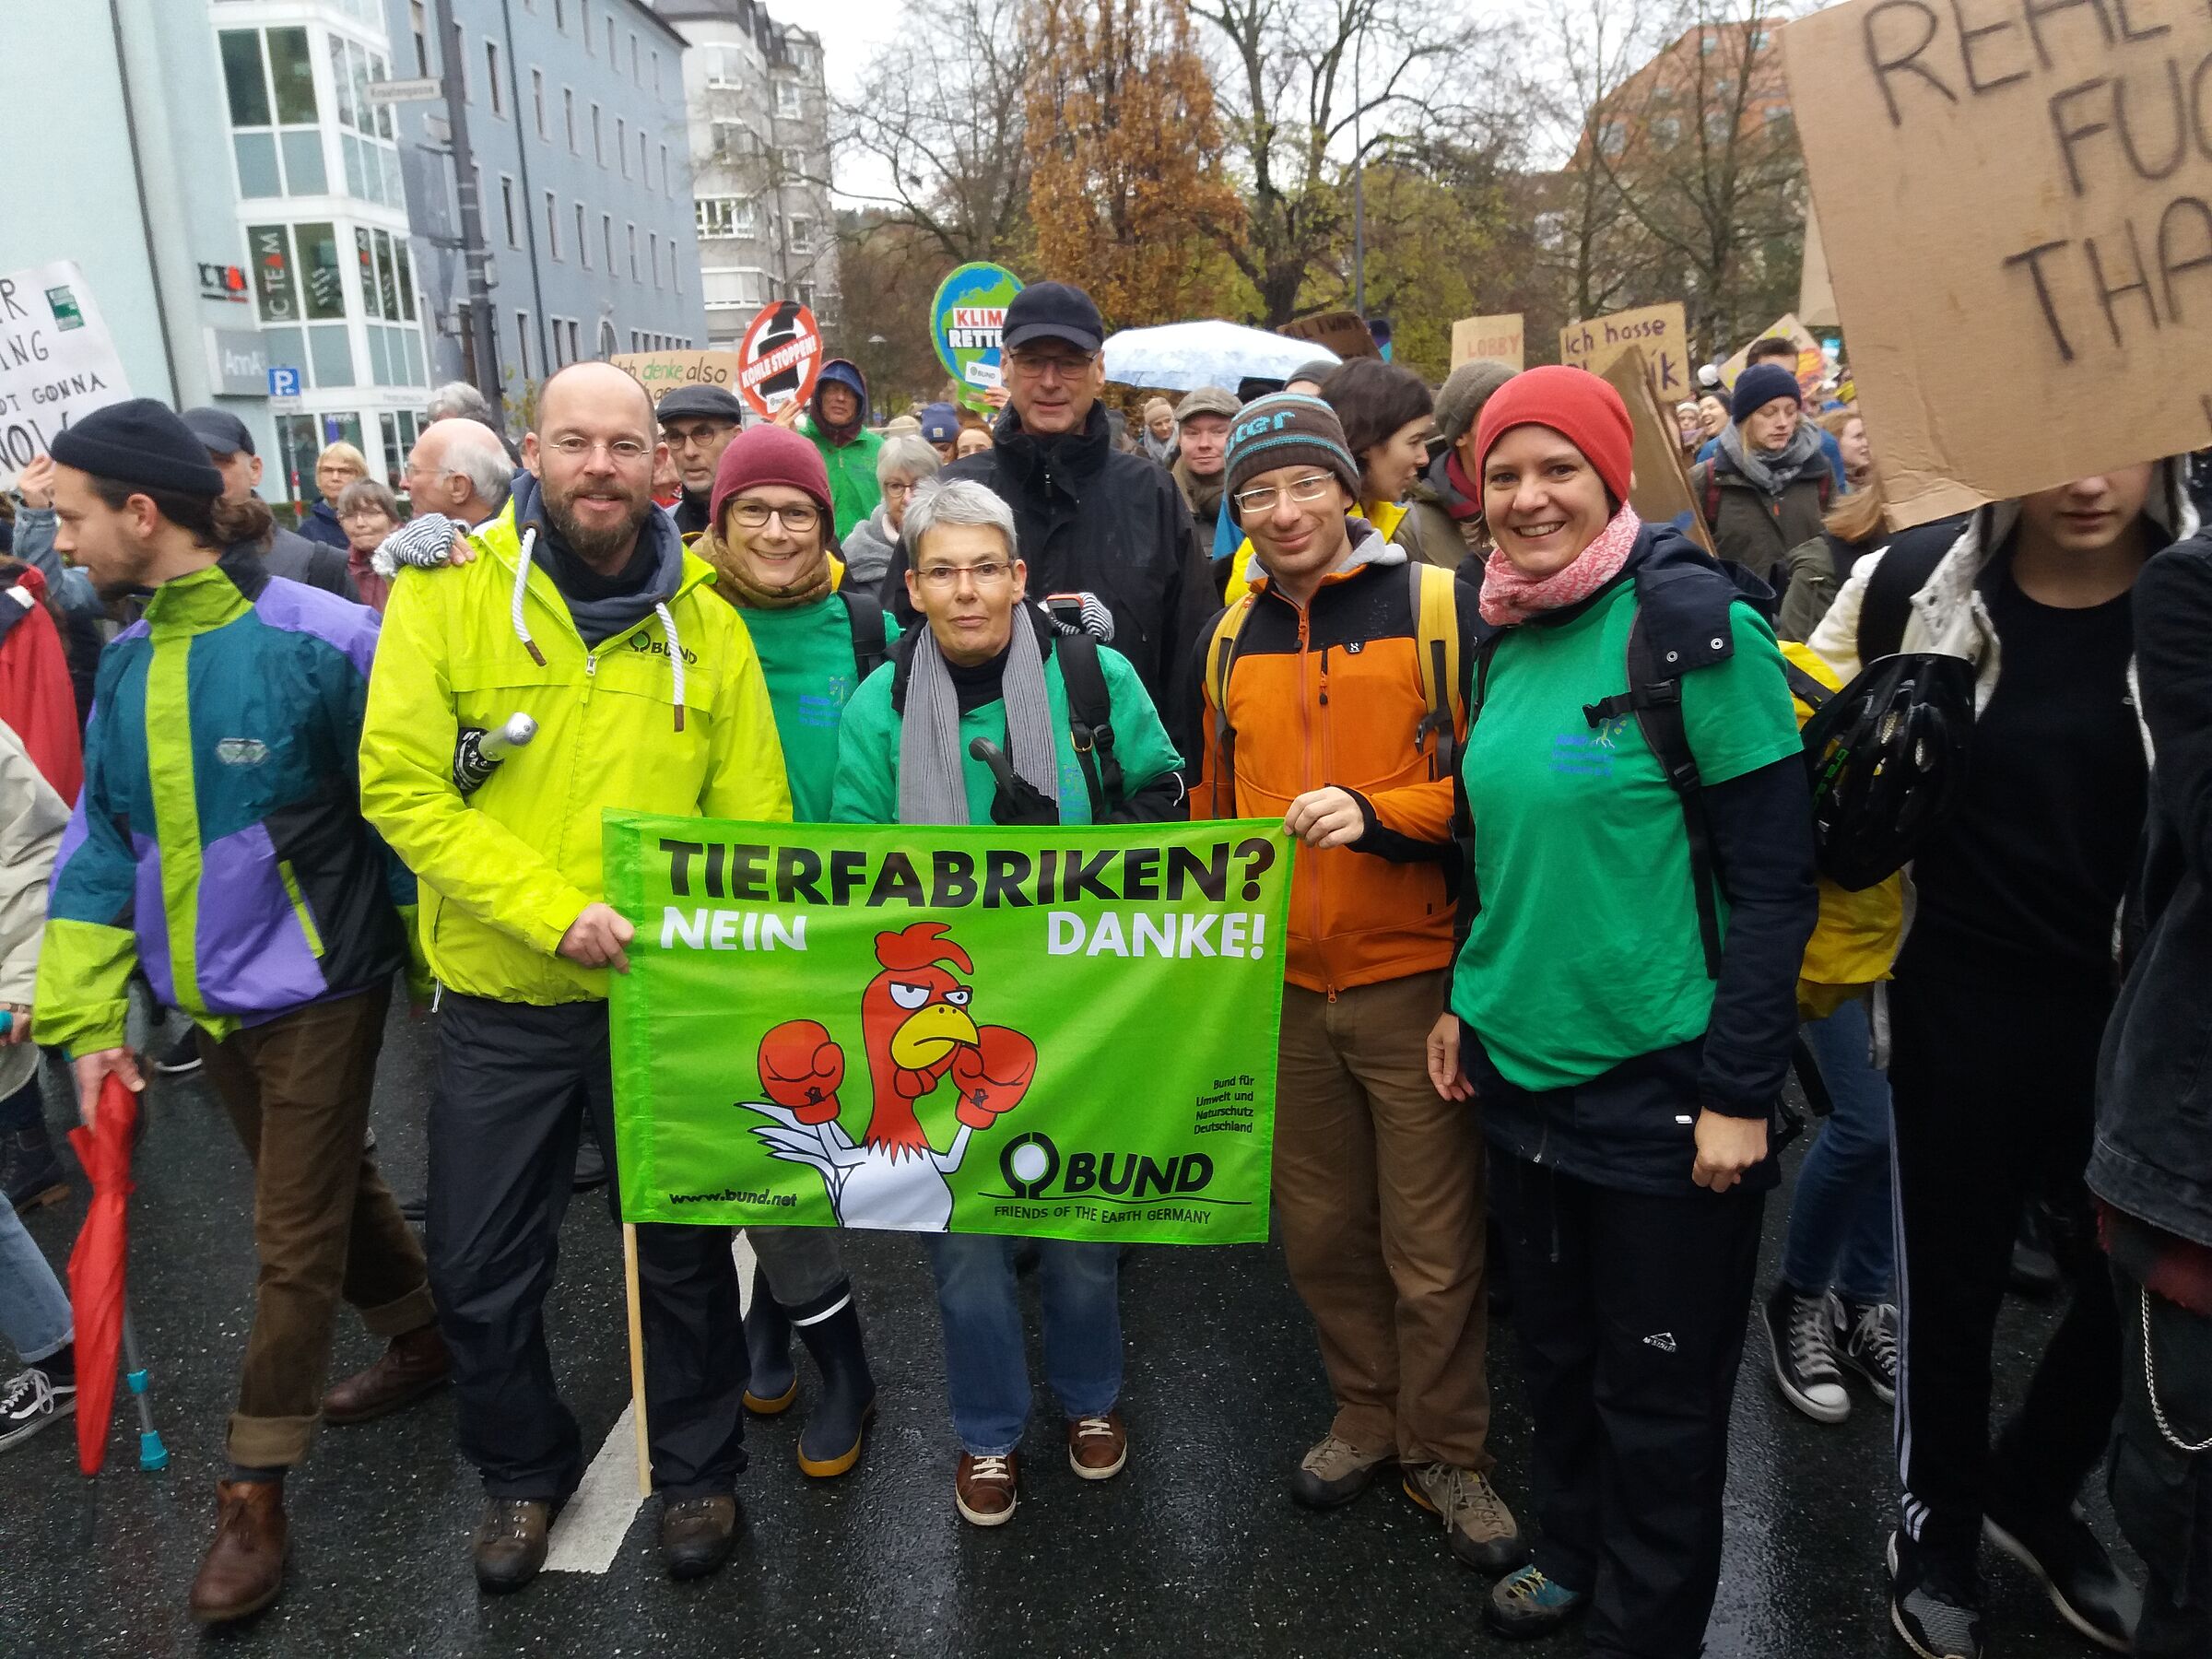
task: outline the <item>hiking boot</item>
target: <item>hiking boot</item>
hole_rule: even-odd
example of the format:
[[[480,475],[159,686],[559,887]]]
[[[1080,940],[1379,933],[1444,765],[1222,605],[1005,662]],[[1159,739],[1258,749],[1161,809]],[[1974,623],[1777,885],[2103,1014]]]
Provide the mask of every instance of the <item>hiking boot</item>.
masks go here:
[[[488,1592],[507,1593],[521,1589],[535,1577],[545,1562],[550,1524],[558,1506],[550,1500],[489,1499],[472,1541],[473,1566],[479,1586]]]
[[[0,1189],[12,1207],[19,1213],[65,1200],[69,1194],[66,1171],[57,1155],[45,1125],[41,1123],[0,1136]]]
[[[76,1389],[73,1374],[66,1378],[54,1376],[40,1365],[32,1365],[0,1383],[0,1451],[5,1451],[34,1436],[55,1420],[76,1413]]]
[[[1445,1524],[1452,1553],[1464,1563],[1491,1577],[1520,1568],[1528,1559],[1528,1548],[1521,1537],[1514,1516],[1483,1474],[1439,1462],[1406,1467],[1402,1488],[1420,1507],[1440,1517]]]
[[[1079,1479],[1100,1482],[1117,1476],[1125,1465],[1128,1454],[1127,1432],[1117,1411],[1069,1419],[1067,1426],[1067,1453],[1070,1467]]]
[[[2132,1653],[2136,1628],[2143,1608],[2142,1593],[2118,1571],[2101,1542],[2093,1534],[2079,1505],[2072,1502],[2056,1511],[2010,1507],[1994,1494],[1982,1528],[1988,1541],[2032,1572],[2064,1620],[2088,1641],[2116,1653]]]
[[[733,1550],[738,1520],[738,1506],[734,1493],[724,1493],[664,1501],[658,1543],[665,1569],[671,1578],[681,1581],[706,1576],[722,1568]]]
[[[1779,1280],[1763,1305],[1762,1317],[1768,1336],[1774,1379],[1786,1399],[1801,1412],[1818,1422],[1832,1424],[1843,1421],[1850,1413],[1850,1401],[1836,1358],[1834,1337],[1835,1320],[1828,1292],[1807,1295],[1797,1290],[1785,1280]]]
[[[745,1408],[755,1416],[769,1417],[781,1414],[794,1402],[798,1393],[797,1378],[791,1353],[791,1324],[784,1311],[776,1302],[756,1261],[743,1326],[748,1359],[748,1381],[742,1398]]]
[[[1514,1641],[1551,1635],[1582,1610],[1588,1600],[1586,1593],[1571,1590],[1551,1580],[1533,1564],[1512,1572],[1496,1582],[1482,1606],[1483,1622],[1495,1633]]]
[[[1377,1471],[1395,1460],[1394,1453],[1367,1453],[1331,1433],[1308,1451],[1290,1480],[1290,1495],[1300,1505],[1313,1509],[1329,1509],[1347,1503],[1362,1494],[1372,1483]]]
[[[962,1519],[978,1527],[996,1527],[1011,1520],[1018,1504],[1018,1453],[991,1456],[975,1457],[962,1451],[956,1467],[956,1507]]]
[[[449,1379],[451,1364],[447,1347],[435,1324],[428,1324],[393,1338],[384,1352],[371,1366],[335,1384],[324,1396],[322,1406],[324,1421],[336,1427],[363,1423],[401,1409],[443,1384]]]
[[[190,1590],[190,1617],[203,1624],[225,1623],[247,1618],[267,1606],[279,1594],[288,1546],[288,1528],[282,1504],[281,1480],[218,1481],[217,1530]]]
[[[843,1303],[829,1314],[796,1327],[821,1373],[824,1386],[801,1432],[796,1453],[801,1472],[813,1478],[832,1478],[850,1471],[860,1458],[867,1428],[877,1415],[876,1387],[865,1351],[862,1329],[848,1287]]]
[[[1971,1563],[1950,1563],[1923,1550],[1900,1532],[1892,1531],[1888,1547],[1890,1619],[1896,1633],[1920,1659],[1982,1659],[1983,1638],[1982,1598]]]
[[[1856,1302],[1839,1299],[1836,1334],[1841,1364],[1861,1374],[1883,1404],[1894,1405],[1899,1364],[1899,1311],[1893,1302]]]
[[[201,1070],[202,1060],[196,1042],[196,1028],[187,1025],[182,1033],[172,1041],[149,1046],[147,1057],[155,1072],[170,1076],[188,1075]]]

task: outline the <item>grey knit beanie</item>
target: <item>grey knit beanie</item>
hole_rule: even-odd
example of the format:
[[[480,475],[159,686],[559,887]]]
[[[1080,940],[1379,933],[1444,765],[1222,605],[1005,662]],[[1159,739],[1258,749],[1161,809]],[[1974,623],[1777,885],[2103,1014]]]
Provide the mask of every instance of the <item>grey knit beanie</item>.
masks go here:
[[[1497,361],[1472,360],[1453,371],[1437,394],[1434,403],[1435,433],[1445,448],[1451,447],[1473,429],[1487,400],[1516,372]]]

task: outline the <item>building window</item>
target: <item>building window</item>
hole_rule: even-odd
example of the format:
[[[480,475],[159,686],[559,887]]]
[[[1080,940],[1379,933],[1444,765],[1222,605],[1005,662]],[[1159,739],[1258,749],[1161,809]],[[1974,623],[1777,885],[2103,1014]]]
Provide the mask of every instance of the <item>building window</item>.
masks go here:
[[[535,126],[540,140],[549,139],[543,71],[534,67],[531,71],[531,79]]]
[[[606,55],[610,69],[617,64],[616,20],[610,13],[605,19]]]
[[[796,81],[780,76],[775,82],[775,110],[778,116],[795,117],[801,112],[800,90]]]
[[[606,161],[601,107],[594,101],[591,107],[591,123],[594,156],[597,164],[604,168]]]
[[[581,154],[573,89],[570,88],[563,88],[562,99],[565,130],[568,146],[572,154]]]
[[[633,282],[641,281],[637,229],[633,221],[627,225],[628,258],[629,276]]]
[[[545,216],[548,252],[551,259],[558,261],[561,259],[557,196],[553,191],[544,192]]]
[[[662,60],[656,49],[650,53],[653,71],[653,88],[656,94],[663,90],[662,71]]]
[[[637,133],[638,157],[638,176],[641,182],[650,183],[650,174],[648,164],[648,135],[641,126]]]
[[[813,245],[813,229],[810,217],[802,215],[789,216],[787,222],[789,245],[793,251],[802,253],[811,253]]]
[[[518,310],[515,314],[519,375],[526,382],[531,372],[531,357],[529,346],[530,325],[530,313],[526,311]]]
[[[587,232],[587,218],[585,208],[582,202],[577,202],[574,208],[575,221],[575,239],[580,263],[585,270],[592,268],[591,249]]]
[[[630,176],[627,145],[626,122],[618,116],[615,123],[615,140],[621,176],[626,179]]]
[[[246,231],[259,315],[272,364],[300,367],[309,385],[326,388],[357,384],[348,329],[347,297],[335,226],[327,220],[289,225],[249,225]],[[372,287],[364,284],[364,299],[373,300]]]
[[[602,357],[614,355],[616,348],[616,334],[611,321],[602,318],[599,327],[599,349]]]
[[[565,32],[567,28],[566,12],[566,0],[553,0],[553,12],[554,25],[557,31]]]
[[[485,53],[489,107],[494,117],[503,118],[505,113],[500,70],[500,48],[496,42],[488,40],[485,43]]]
[[[567,319],[566,326],[568,336],[569,358],[571,362],[581,360],[579,324],[577,319]]]
[[[327,194],[328,182],[307,29],[300,28],[220,31],[218,36],[241,194],[247,198]]]
[[[758,138],[747,123],[736,119],[716,119],[712,124],[715,152],[718,158],[727,162],[752,156],[759,150]]]
[[[806,160],[805,152],[797,148],[786,148],[779,151],[779,165],[787,180],[803,180],[806,174]]]
[[[425,0],[409,0],[410,26],[415,52],[418,76],[426,78],[430,73],[427,44],[428,24]]]
[[[630,65],[633,80],[640,86],[643,85],[641,64],[641,43],[638,36],[633,32],[629,38],[629,53]]]
[[[516,182],[511,176],[500,175],[500,191],[506,238],[510,247],[518,248],[522,245],[518,220]]]
[[[606,256],[606,268],[611,276],[618,268],[616,239],[614,235],[611,215],[602,214],[603,240]]]
[[[556,371],[564,366],[567,360],[565,353],[565,338],[562,325],[563,320],[557,315],[548,318],[550,332],[550,358],[548,367]]]
[[[589,23],[588,0],[578,0],[578,15],[583,47],[587,56],[594,53],[593,33]]]
[[[649,263],[653,285],[657,289],[662,287],[660,253],[660,243],[657,233],[648,232]]]
[[[751,237],[758,235],[758,216],[755,203],[749,199],[737,197],[706,197],[696,199],[695,207],[698,235],[708,238]]]
[[[673,186],[670,168],[668,146],[662,144],[659,147],[659,157],[662,183],[665,194],[673,195]]]
[[[702,268],[702,301],[709,310],[749,308],[759,304],[762,286],[759,279],[762,274],[751,267]]]
[[[427,384],[427,371],[416,314],[414,286],[405,238],[395,240],[388,231],[358,226],[354,229],[358,274],[364,314],[371,320],[364,328],[371,383],[382,386]]]
[[[741,87],[742,56],[736,49],[724,47],[707,47],[707,86],[718,88],[735,88]]]

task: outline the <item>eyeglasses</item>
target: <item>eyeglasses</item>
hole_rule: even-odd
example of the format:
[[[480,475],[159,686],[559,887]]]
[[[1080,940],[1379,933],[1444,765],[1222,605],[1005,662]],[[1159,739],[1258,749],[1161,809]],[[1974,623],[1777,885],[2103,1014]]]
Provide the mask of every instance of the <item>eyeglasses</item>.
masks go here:
[[[1042,380],[1055,375],[1064,379],[1075,378],[1086,372],[1096,360],[1095,354],[1081,353],[1063,354],[1017,350],[1006,355],[1011,367],[1025,377]]]
[[[1316,473],[1292,481],[1287,488],[1289,499],[1296,503],[1308,504],[1321,500],[1335,479],[1334,475]],[[1241,512],[1264,513],[1274,510],[1285,493],[1281,487],[1264,487],[1239,492],[1233,499]]]
[[[913,481],[900,482],[894,481],[882,484],[881,492],[886,499],[894,497],[904,498],[912,495],[919,487],[918,483]]]
[[[1013,565],[1008,560],[992,560],[971,565],[939,565],[918,571],[916,574],[921,582],[940,594],[954,591],[963,577],[972,578],[979,588],[994,586],[1012,578]]]
[[[604,448],[617,464],[626,465],[636,465],[648,460],[653,447],[633,439],[624,439],[603,444],[574,434],[568,434],[550,440],[547,445],[566,460],[578,461],[585,459]]]
[[[803,535],[815,529],[822,517],[818,509],[808,504],[776,507],[760,501],[741,499],[733,504],[731,512],[735,523],[747,529],[762,529],[772,516],[790,533]]]

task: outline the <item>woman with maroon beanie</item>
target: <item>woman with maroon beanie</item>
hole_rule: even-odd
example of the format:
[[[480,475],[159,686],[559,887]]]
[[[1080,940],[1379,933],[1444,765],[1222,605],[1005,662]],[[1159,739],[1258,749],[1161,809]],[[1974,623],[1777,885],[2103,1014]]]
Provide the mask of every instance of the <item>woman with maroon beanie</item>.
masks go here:
[[[1591,1656],[1686,1659],[1700,1653],[1718,1580],[1731,1402],[1754,1281],[1763,1198],[1777,1178],[1770,1128],[1796,1029],[1795,972],[1817,914],[1810,804],[1783,662],[1771,632],[1712,559],[1671,529],[1642,524],[1630,504],[1632,427],[1618,393],[1584,370],[1544,367],[1512,378],[1489,399],[1477,424],[1475,478],[1494,551],[1459,574],[1481,583],[1479,665],[1460,780],[1473,835],[1472,880],[1450,1000],[1428,1043],[1430,1077],[1446,1099],[1477,1100],[1492,1155],[1490,1207],[1504,1234],[1516,1329],[1535,1427],[1535,1540],[1533,1564],[1498,1582],[1485,1620],[1509,1635],[1543,1635],[1586,1610]],[[1694,794],[1678,794],[1653,745],[1695,759]]]

